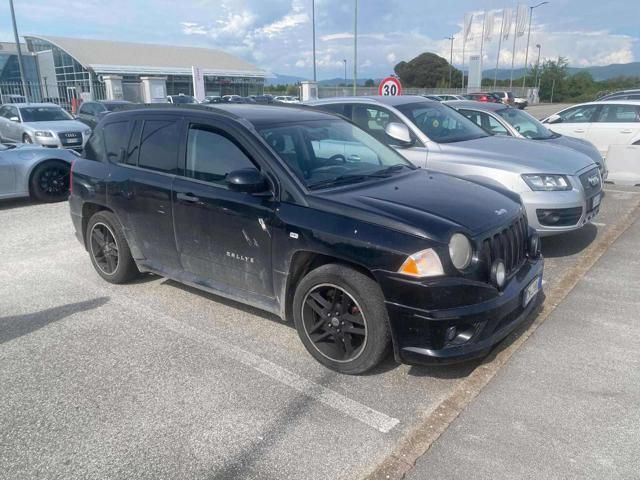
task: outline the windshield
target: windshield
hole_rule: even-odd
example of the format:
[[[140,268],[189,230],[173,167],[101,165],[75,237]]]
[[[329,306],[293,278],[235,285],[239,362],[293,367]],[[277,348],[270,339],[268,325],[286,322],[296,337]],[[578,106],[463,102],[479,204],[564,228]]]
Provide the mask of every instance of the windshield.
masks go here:
[[[488,136],[486,132],[461,114],[449,107],[438,103],[425,102],[400,105],[396,107],[399,110],[406,116],[431,140],[440,143],[450,143],[470,140]]]
[[[73,120],[73,117],[61,108],[59,107],[52,106],[50,107],[23,107],[19,109],[22,117],[23,122],[39,122],[52,121]]]
[[[396,171],[416,168],[394,150],[381,143],[356,126],[339,119],[309,121],[300,123],[258,128],[260,134],[279,156],[308,188],[312,189],[347,183],[353,183],[392,175]]]
[[[522,135],[527,138],[535,140],[540,140],[552,138],[556,135],[546,128],[546,127],[533,117],[527,113],[521,110],[513,108],[506,108],[495,112],[507,121],[511,125]]]

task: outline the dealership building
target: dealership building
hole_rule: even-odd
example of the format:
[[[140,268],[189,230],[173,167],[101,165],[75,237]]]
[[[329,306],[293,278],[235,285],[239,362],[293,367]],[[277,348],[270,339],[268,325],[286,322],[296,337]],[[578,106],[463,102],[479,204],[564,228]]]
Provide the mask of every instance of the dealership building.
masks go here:
[[[187,94],[193,95],[192,68],[196,67],[204,75],[205,95],[254,95],[262,93],[266,73],[255,66],[225,52],[215,49],[118,42],[89,39],[29,35],[24,37],[27,44],[22,47],[28,97],[33,101],[47,100],[67,103],[71,97],[86,99],[122,99],[139,102],[156,102],[165,101],[167,95]],[[0,93],[21,93],[16,91],[20,81],[15,45],[4,43],[0,49]]]

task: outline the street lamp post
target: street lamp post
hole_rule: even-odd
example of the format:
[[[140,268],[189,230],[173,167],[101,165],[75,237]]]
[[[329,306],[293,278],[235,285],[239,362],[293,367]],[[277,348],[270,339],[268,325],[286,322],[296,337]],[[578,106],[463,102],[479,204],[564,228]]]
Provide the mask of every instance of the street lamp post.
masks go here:
[[[528,55],[530,39],[531,26],[532,20],[533,10],[541,6],[549,3],[548,1],[544,1],[534,6],[530,6],[528,31],[527,42],[525,54],[525,66],[523,80],[523,84],[522,86],[524,90],[526,85],[527,71]]]
[[[534,87],[538,87],[539,69],[540,60],[541,46],[540,44],[536,44],[538,51],[537,59],[536,64]]]
[[[446,37],[444,38],[450,40],[450,52],[449,73],[449,77],[448,88],[451,88],[452,82],[452,71],[453,65],[452,67],[453,52],[453,48],[454,36],[449,36],[451,37]]]
[[[355,5],[354,6],[354,50],[353,73],[353,95],[356,96],[357,92],[357,38],[358,34],[357,30],[358,22],[358,0],[354,0]]]
[[[315,20],[315,0],[312,0],[312,34],[313,38],[312,42],[313,46],[313,81],[315,82],[317,81],[316,66],[316,43]]]
[[[20,74],[23,91],[23,94],[26,98],[28,102],[29,96],[27,92],[27,87],[25,77],[23,60],[16,21],[13,0],[9,0],[11,14],[14,33],[15,40],[17,51],[19,67]]]

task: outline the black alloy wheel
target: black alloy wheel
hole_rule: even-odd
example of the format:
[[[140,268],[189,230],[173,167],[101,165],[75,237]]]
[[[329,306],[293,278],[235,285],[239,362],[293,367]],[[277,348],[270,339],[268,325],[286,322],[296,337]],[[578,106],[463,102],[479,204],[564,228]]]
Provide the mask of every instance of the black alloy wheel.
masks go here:
[[[323,356],[332,361],[340,363],[350,362],[358,358],[366,348],[367,340],[367,322],[363,312],[355,299],[341,287],[331,284],[319,284],[309,291],[304,299],[302,307],[302,321],[305,333],[317,351]]]
[[[38,200],[44,202],[53,202],[66,199],[69,191],[70,171],[70,165],[65,162],[57,160],[51,160],[40,164],[35,169],[31,177],[30,185],[32,195]]]
[[[96,265],[105,275],[113,275],[117,269],[119,261],[119,251],[115,236],[111,229],[104,223],[95,223],[92,228],[90,234],[90,249]]]

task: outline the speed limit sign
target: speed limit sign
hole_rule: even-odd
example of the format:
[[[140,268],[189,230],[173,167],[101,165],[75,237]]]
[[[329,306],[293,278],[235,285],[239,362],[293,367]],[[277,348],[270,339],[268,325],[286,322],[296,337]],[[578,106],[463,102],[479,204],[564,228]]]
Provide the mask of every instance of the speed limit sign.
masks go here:
[[[389,76],[383,79],[380,84],[378,90],[378,95],[383,96],[395,96],[402,95],[402,86],[400,80],[396,77]]]

